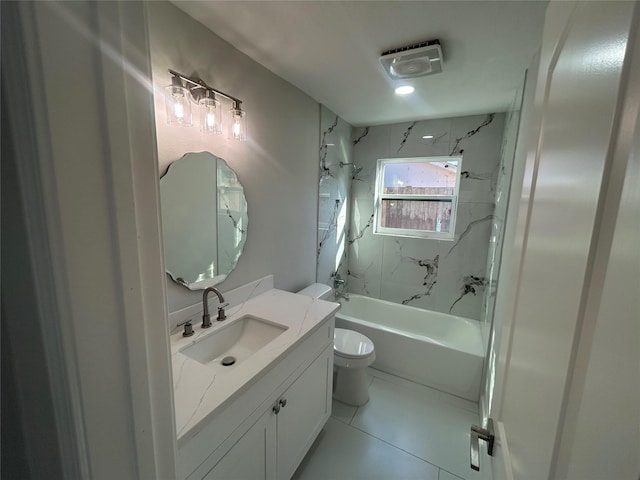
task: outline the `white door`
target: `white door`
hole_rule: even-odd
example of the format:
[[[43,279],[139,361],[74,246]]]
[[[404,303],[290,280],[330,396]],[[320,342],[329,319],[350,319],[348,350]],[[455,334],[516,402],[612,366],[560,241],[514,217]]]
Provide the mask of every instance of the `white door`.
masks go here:
[[[568,475],[566,467],[574,439],[570,430],[575,430],[588,363],[581,361],[590,348],[595,322],[621,317],[629,333],[637,332],[637,296],[626,296],[628,301],[610,305],[611,310],[598,319],[599,298],[612,246],[626,165],[633,163],[633,154],[619,152],[621,135],[630,128],[632,138],[637,119],[638,78],[631,77],[640,52],[628,39],[638,28],[638,6],[636,2],[551,2],[546,14],[534,108],[533,135],[528,135],[529,149],[519,222],[519,260],[510,277],[501,277],[503,288],[510,291],[511,307],[500,320],[513,323],[499,347],[495,392],[491,415],[496,422],[498,443],[492,462],[495,479],[538,480],[581,477]],[[610,470],[605,477],[614,480],[637,479],[639,475],[619,477]],[[624,450],[638,445],[616,445],[610,450]],[[631,423],[638,417],[636,408],[629,411]],[[633,264],[639,258],[632,251],[628,260]],[[601,433],[615,439],[616,432]],[[616,161],[625,167],[616,171]],[[635,212],[640,211],[636,196]],[[594,457],[591,462],[605,461]],[[637,354],[628,361],[637,361]]]

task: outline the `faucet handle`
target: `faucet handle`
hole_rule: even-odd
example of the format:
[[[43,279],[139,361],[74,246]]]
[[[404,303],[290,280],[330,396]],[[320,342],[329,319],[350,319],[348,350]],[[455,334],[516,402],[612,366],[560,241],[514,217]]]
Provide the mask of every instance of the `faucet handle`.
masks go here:
[[[218,306],[218,312],[217,321],[221,321],[226,319],[227,317],[224,308],[230,305],[228,304],[230,303],[226,302],[225,303]]]
[[[190,319],[178,325],[179,326],[184,325],[184,330],[182,335],[183,337],[187,337],[191,336],[195,333],[194,332],[191,319]]]

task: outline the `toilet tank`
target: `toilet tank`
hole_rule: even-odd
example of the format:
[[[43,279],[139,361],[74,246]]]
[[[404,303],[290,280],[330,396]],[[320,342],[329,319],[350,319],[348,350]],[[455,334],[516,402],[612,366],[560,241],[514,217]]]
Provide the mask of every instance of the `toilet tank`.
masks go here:
[[[314,283],[301,290],[296,293],[307,296],[317,299],[321,299],[325,300],[329,299],[332,293],[332,288],[327,285],[319,283]]]

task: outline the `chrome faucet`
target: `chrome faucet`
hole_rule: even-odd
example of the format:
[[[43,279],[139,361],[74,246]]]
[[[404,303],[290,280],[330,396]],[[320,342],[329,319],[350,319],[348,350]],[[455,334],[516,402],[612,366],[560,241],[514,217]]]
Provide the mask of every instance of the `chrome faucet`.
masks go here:
[[[344,288],[346,281],[342,279],[340,274],[336,273],[333,277],[334,297],[335,300],[343,299],[347,301],[349,300],[349,294],[339,290],[344,290]]]
[[[344,293],[337,290],[335,290],[334,293],[334,299],[337,300],[344,299],[345,301],[349,301],[349,293]]]
[[[203,291],[203,307],[202,328],[207,328],[211,327],[211,321],[208,309],[208,295],[211,291],[216,294],[220,303],[218,310],[217,321],[222,321],[227,318],[225,313],[224,308],[230,304],[226,303],[220,291],[214,287],[209,287]]]

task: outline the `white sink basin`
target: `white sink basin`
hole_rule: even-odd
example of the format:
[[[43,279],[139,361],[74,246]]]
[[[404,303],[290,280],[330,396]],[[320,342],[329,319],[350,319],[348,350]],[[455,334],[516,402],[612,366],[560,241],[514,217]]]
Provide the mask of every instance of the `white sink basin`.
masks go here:
[[[286,326],[275,324],[251,315],[246,315],[240,318],[230,321],[228,325],[221,326],[217,331],[206,336],[192,344],[179,350],[185,355],[205,365],[222,365],[224,360],[227,368],[237,365],[248,358],[287,330]]]

